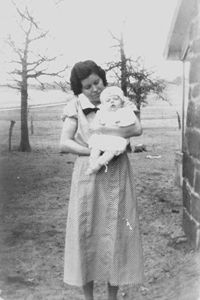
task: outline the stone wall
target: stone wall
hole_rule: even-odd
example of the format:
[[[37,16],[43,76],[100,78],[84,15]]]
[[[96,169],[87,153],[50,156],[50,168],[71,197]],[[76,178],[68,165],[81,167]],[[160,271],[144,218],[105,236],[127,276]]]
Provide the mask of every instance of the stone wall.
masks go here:
[[[194,11],[194,15],[191,21],[190,32],[190,49],[188,53],[188,58],[190,62],[189,86],[189,99],[186,124],[185,140],[183,158],[183,207],[184,205],[183,214],[183,228],[186,234],[196,248],[200,249],[200,0],[196,0],[196,6]]]

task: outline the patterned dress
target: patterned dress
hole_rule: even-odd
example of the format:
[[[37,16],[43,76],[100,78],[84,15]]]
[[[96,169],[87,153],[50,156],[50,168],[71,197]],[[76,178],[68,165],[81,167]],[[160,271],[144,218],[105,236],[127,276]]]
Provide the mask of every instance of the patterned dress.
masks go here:
[[[111,285],[137,284],[143,282],[143,259],[142,248],[139,230],[137,207],[133,174],[127,153],[123,153],[115,158],[109,163],[107,173],[103,167],[97,174],[87,175],[85,174],[88,167],[88,156],[78,156],[75,162],[73,171],[67,222],[65,246],[64,275],[64,282],[71,285],[82,286],[91,281],[103,281],[110,282]],[[75,118],[78,120],[78,127],[75,138],[81,144],[86,145],[89,137],[89,124],[95,116],[94,111],[86,115],[83,112],[87,105],[87,101],[81,101],[82,95],[79,100],[72,100],[66,107],[64,111],[64,117]],[[88,99],[88,107],[92,106]]]

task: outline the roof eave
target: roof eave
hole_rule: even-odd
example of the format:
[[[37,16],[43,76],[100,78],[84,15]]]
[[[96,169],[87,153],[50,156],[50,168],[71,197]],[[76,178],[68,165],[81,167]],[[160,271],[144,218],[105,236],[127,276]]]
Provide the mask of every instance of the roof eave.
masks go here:
[[[189,29],[194,9],[195,0],[179,0],[178,4],[175,11],[168,36],[166,45],[163,56],[167,59],[170,60],[185,60],[187,59],[185,54],[188,48],[189,40]]]

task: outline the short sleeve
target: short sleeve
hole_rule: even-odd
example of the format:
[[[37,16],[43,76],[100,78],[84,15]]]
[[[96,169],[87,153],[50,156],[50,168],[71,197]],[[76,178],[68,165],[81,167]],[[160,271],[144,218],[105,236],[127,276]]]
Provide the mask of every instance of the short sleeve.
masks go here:
[[[133,108],[131,109],[135,112],[138,112],[138,110],[135,104],[126,97],[124,97],[125,101],[124,102],[124,106],[127,107],[127,106]]]
[[[67,117],[69,118],[73,118],[77,119],[77,100],[73,98],[73,99],[69,101],[67,105],[64,107],[63,112],[61,118],[64,121]]]

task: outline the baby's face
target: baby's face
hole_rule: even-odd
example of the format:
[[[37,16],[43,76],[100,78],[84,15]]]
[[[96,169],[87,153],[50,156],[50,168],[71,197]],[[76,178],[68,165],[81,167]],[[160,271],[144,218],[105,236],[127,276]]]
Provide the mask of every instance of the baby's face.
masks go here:
[[[106,110],[111,111],[115,111],[123,106],[123,102],[121,98],[119,97],[121,96],[115,95],[111,95],[107,97],[102,103],[106,109]]]

